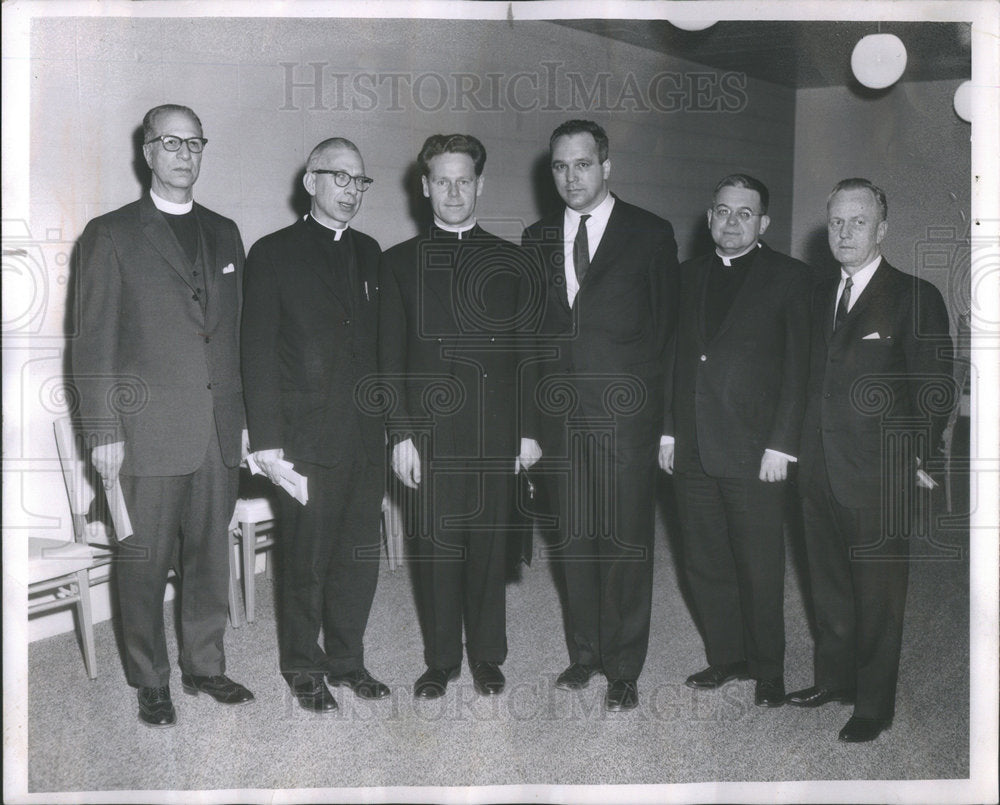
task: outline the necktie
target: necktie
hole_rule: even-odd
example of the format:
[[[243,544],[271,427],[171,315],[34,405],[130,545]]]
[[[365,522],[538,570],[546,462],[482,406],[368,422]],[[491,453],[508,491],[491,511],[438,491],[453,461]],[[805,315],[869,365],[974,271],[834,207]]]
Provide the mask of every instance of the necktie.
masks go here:
[[[590,264],[589,245],[586,222],[592,215],[585,214],[580,216],[579,226],[575,237],[573,251],[574,266],[577,279],[579,283],[582,283]]]
[[[845,282],[844,288],[839,301],[835,316],[834,331],[838,329],[846,318],[851,297],[851,291],[853,284],[852,278],[848,277]]]

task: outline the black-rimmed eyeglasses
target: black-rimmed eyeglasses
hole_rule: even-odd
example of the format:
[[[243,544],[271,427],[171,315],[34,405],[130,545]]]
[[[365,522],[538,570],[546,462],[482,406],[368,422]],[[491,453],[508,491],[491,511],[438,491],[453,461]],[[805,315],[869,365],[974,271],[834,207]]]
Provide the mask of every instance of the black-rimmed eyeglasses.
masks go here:
[[[373,179],[364,175],[353,176],[344,171],[327,169],[313,169],[308,172],[316,174],[321,174],[332,175],[335,184],[339,187],[346,187],[353,180],[357,190],[362,193],[368,190],[374,181]]]
[[[150,144],[159,141],[164,149],[169,152],[175,152],[179,150],[182,144],[186,145],[188,149],[191,153],[201,153],[208,141],[207,139],[202,137],[182,138],[171,135],[161,135],[150,140],[144,144]]]

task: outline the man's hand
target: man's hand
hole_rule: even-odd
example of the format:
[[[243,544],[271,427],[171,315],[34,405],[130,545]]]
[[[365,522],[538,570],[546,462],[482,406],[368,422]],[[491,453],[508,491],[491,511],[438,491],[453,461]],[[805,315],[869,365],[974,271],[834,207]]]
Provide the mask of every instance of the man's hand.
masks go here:
[[[660,468],[669,474],[673,474],[674,466],[675,443],[672,442],[668,444],[661,444],[659,448],[658,460]]]
[[[527,470],[531,468],[542,456],[542,451],[537,441],[530,438],[521,438],[520,443],[520,452],[515,463],[515,474],[522,469]]]
[[[396,444],[393,449],[391,461],[392,468],[395,474],[405,486],[415,490],[419,485],[421,481],[420,459],[417,449],[410,438]]]
[[[765,482],[776,482],[783,481],[787,478],[789,461],[787,457],[776,453],[772,451],[765,451],[761,461],[759,479]]]
[[[117,481],[119,473],[124,458],[125,444],[123,440],[113,443],[95,446],[92,450],[91,457],[94,467],[101,476],[105,489],[111,489]]]
[[[281,476],[278,462],[283,460],[283,449],[280,448],[257,451],[252,454],[254,459],[264,472],[267,477],[276,485],[280,485]]]

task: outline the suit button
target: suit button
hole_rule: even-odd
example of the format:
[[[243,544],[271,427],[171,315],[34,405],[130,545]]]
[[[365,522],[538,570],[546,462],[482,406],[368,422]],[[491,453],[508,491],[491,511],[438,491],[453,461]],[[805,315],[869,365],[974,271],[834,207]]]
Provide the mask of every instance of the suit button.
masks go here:
[[[205,344],[210,343],[211,338],[207,336],[204,339]]]
[[[700,360],[703,362],[707,361],[707,355],[703,354],[700,356]]]
[[[212,384],[210,383],[208,383],[206,387],[209,390],[213,389],[212,388]]]
[[[483,379],[486,379],[488,376],[489,375],[485,372],[483,372]]]
[[[349,319],[344,319],[341,323],[345,326],[349,326],[351,322],[351,320]]]
[[[442,343],[443,341],[444,340],[440,337],[438,337],[437,340],[438,343]]]
[[[491,337],[490,340],[491,343],[495,342],[495,337]]]
[[[829,399],[832,396],[830,392],[824,392],[824,395],[823,395],[825,399]]]

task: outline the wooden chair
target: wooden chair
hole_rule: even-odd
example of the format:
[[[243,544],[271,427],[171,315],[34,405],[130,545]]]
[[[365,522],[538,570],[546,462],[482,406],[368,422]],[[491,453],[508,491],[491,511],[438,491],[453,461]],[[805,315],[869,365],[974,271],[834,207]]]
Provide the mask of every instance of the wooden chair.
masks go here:
[[[75,605],[84,659],[88,675],[91,679],[96,679],[96,664],[93,621],[90,593],[91,584],[107,579],[107,574],[92,575],[92,571],[107,567],[111,561],[110,534],[103,522],[87,523],[87,516],[95,497],[93,482],[88,476],[88,466],[77,447],[70,418],[61,418],[54,423],[56,445],[69,501],[73,534],[73,541],[44,538],[29,538],[28,582],[29,615]]]
[[[230,530],[230,612],[233,625],[239,627],[237,603],[235,599],[235,589],[237,574],[236,546],[238,542],[242,561],[242,576],[246,621],[251,624],[255,619],[255,573],[257,552],[271,548],[275,543],[277,528],[276,503],[270,495],[265,494],[254,497],[241,497],[237,501]],[[268,578],[272,578],[272,564],[270,556],[265,554],[265,570]]]

